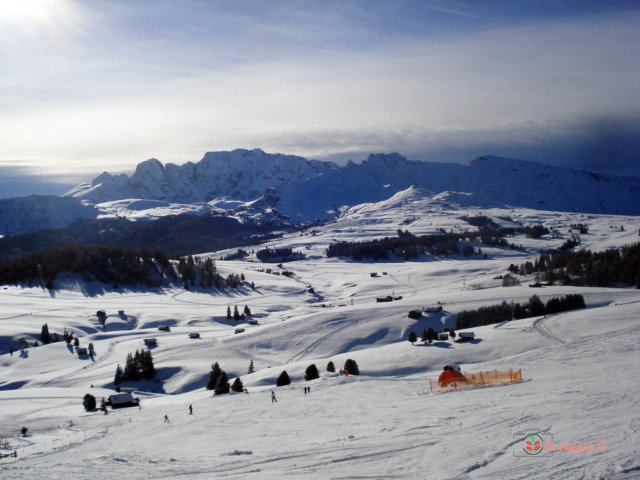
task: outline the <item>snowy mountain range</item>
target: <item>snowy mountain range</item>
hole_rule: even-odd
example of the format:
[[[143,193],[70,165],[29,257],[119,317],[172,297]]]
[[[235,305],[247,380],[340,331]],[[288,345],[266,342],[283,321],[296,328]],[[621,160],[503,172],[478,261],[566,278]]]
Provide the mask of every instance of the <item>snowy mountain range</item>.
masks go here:
[[[412,161],[398,154],[372,154],[359,164],[350,161],[346,166],[288,155],[266,153],[259,149],[238,149],[230,152],[208,152],[201,161],[180,166],[151,159],[139,164],[133,175],[103,173],[90,183],[79,185],[61,197],[32,196],[19,199],[0,200],[0,234],[28,233],[39,228],[56,228],[73,222],[106,216],[139,220],[183,213],[196,214],[222,212],[243,220],[285,218],[292,224],[334,219],[348,208],[365,203],[380,202],[414,186],[426,197],[454,196],[457,203],[484,208],[495,207],[521,207],[541,210],[609,214],[640,215],[640,178],[607,176],[584,171],[492,156],[479,157],[467,165]]]
[[[207,202],[220,197],[228,197],[239,200],[254,200],[263,194],[267,188],[286,183],[306,180],[338,168],[335,163],[307,160],[298,156],[275,154],[268,154],[259,149],[249,150],[237,149],[230,152],[209,152],[197,163],[189,162],[181,166],[170,164],[164,165],[156,159],[151,159],[139,164],[131,178],[124,174],[113,176],[106,172],[96,178],[89,184],[81,184],[64,195],[85,199],[95,203],[132,198],[161,200],[170,202],[186,204],[200,202]]]
[[[398,154],[372,154],[360,164],[349,163],[341,168],[333,163],[307,160],[301,157],[267,153],[257,149],[207,153],[200,162],[178,166],[171,164],[163,165],[155,159],[140,163],[131,178],[123,174],[115,177],[105,172],[88,184],[78,186],[65,195],[89,201],[94,204],[125,199],[151,199],[183,204],[210,202],[223,196],[242,201],[256,200],[270,187],[276,188],[277,200],[268,203],[282,213],[304,221],[314,217],[325,218],[336,215],[342,207],[383,200],[413,185],[438,194],[447,191],[472,193],[478,206],[518,206],[538,209],[595,213],[636,214],[640,212],[640,179],[605,176],[577,170],[491,156],[479,157],[468,166],[463,165],[410,161]]]

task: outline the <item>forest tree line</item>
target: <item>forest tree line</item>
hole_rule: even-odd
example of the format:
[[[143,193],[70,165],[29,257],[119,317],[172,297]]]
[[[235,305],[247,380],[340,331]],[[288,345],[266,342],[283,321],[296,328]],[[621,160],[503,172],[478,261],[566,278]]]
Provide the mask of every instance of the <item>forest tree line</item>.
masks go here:
[[[327,257],[349,257],[355,260],[361,260],[365,258],[370,258],[374,260],[388,260],[390,253],[405,260],[414,259],[421,255],[428,254],[442,256],[459,254],[458,242],[466,240],[471,241],[478,241],[484,245],[499,247],[509,247],[508,243],[497,230],[483,229],[481,231],[460,233],[444,233],[416,236],[403,232],[396,237],[387,237],[380,239],[358,242],[339,242],[330,244],[326,252]]]
[[[192,256],[176,258],[171,258],[158,249],[145,249],[137,250],[130,248],[102,246],[67,246],[30,254],[26,254],[11,262],[0,265],[0,283],[19,285],[17,284],[38,285],[50,289],[54,289],[54,282],[59,275],[67,273],[80,275],[83,281],[87,282],[95,280],[103,283],[110,284],[114,287],[144,285],[148,287],[159,287],[172,284],[179,280],[184,288],[188,289],[197,285],[201,288],[238,288],[244,279],[240,275],[232,274],[224,278],[218,273],[215,262],[209,258],[203,260]]]
[[[481,307],[475,310],[466,310],[459,313],[456,319],[455,330],[498,323],[506,321],[558,313],[572,310],[586,308],[583,296],[579,294],[571,294],[563,297],[549,299],[545,304],[537,295],[533,295],[528,302],[523,304],[503,301],[501,304],[489,306]]]
[[[613,248],[600,252],[592,252],[588,250],[583,250],[553,254],[543,253],[533,262],[526,262],[520,266],[511,265],[508,271],[523,275],[538,274],[540,281],[553,284],[578,286],[601,287],[634,287],[640,290],[640,242],[617,249]]]
[[[282,236],[282,224],[274,221],[252,222],[243,223],[233,218],[214,213],[198,216],[188,214],[167,216],[148,222],[132,222],[126,219],[100,219],[77,223],[64,228],[40,230],[27,234],[7,235],[0,239],[0,264],[9,262],[24,254],[72,245],[95,246],[115,246],[139,249],[159,249],[170,255],[181,256],[253,245]]]

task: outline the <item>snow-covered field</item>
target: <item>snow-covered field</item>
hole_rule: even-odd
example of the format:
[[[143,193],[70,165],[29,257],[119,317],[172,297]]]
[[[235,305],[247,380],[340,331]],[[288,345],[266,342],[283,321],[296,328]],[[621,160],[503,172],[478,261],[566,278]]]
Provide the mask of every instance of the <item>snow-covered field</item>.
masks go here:
[[[110,474],[129,479],[292,478],[492,478],[617,479],[640,478],[640,351],[640,290],[563,287],[528,288],[534,277],[524,277],[522,286],[505,288],[494,278],[510,265],[532,260],[540,249],[559,247],[566,239],[571,223],[589,224],[589,234],[581,236],[583,247],[598,250],[637,242],[640,218],[518,210],[454,209],[455,194],[427,200],[410,189],[383,203],[353,207],[337,221],[311,231],[289,235],[269,243],[274,247],[289,246],[306,254],[306,260],[284,264],[294,278],[257,271],[262,268],[283,269],[250,261],[217,262],[221,274],[243,273],[247,279],[244,288],[214,292],[134,289],[115,291],[69,281],[51,295],[47,290],[0,286],[0,432],[11,446],[0,453],[17,452],[17,458],[0,458],[0,478],[102,478]],[[416,234],[474,229],[457,217],[464,213],[488,215],[500,223],[520,222],[558,227],[564,238],[536,240],[516,237],[523,251],[481,247],[489,258],[422,258],[416,261],[357,262],[323,258],[328,243],[394,235],[398,227]],[[431,347],[407,342],[408,332],[453,325],[458,311],[508,301],[524,302],[534,293],[544,299],[581,292],[588,309],[472,329],[479,339],[471,343],[438,342]],[[83,411],[82,398],[88,392],[100,399],[113,393],[115,369],[150,336],[159,340],[152,350],[158,380],[140,383],[136,394],[143,406],[103,413]],[[446,363],[459,363],[464,371],[522,369],[523,383],[438,394],[428,390]],[[51,332],[75,331],[83,346],[94,343],[95,359],[79,358],[64,342],[29,349],[28,358],[8,354],[9,342],[25,336],[32,344],[46,322]],[[232,380],[239,375],[249,392],[216,397],[203,388],[213,362],[218,362]],[[523,432],[539,430],[553,436],[553,456],[523,458]],[[250,307],[258,326],[226,319],[227,306]],[[339,369],[349,357],[357,361],[362,375],[348,377],[324,371],[329,360]],[[406,317],[409,310],[441,303],[444,310],[415,320]],[[313,362],[321,372],[321,379],[304,382],[304,371]],[[557,449],[564,443],[593,445],[593,450],[575,452]],[[285,369],[293,384],[276,389],[274,380]],[[374,298],[393,294],[404,299],[379,305]],[[95,313],[104,309],[109,316],[104,330]],[[30,437],[20,437],[22,427],[29,427]],[[157,331],[158,325],[170,325],[171,332]],[[200,332],[201,339],[187,338],[191,332]],[[257,372],[246,373],[252,359]],[[277,403],[271,402],[271,389],[277,393]],[[228,252],[216,252],[209,255],[217,259]]]

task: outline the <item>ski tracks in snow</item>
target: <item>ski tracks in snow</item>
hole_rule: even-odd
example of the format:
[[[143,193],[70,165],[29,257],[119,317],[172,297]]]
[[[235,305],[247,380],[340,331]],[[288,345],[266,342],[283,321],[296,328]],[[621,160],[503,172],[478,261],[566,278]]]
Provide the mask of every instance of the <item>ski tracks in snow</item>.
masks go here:
[[[538,319],[533,323],[533,327],[542,335],[561,344],[566,344],[567,341],[549,330],[547,324],[551,319],[555,318],[555,316],[545,316]]]
[[[289,359],[286,363],[292,363],[301,360],[307,356],[320,345],[335,335],[341,332],[350,327],[355,326],[363,322],[364,319],[349,322],[344,314],[341,314],[344,324],[338,327],[332,331],[316,340],[295,355]]]

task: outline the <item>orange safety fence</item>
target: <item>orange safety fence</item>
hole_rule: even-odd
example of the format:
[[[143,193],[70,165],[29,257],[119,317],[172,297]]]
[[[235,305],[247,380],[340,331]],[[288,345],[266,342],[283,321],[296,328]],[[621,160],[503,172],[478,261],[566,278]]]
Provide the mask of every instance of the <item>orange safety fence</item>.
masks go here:
[[[438,381],[430,381],[431,392],[434,393],[446,392],[464,389],[475,388],[496,385],[500,385],[518,383],[523,381],[522,376],[521,369],[515,371],[511,369],[508,371],[482,371],[470,374],[463,374],[468,381],[459,381],[455,380],[446,385],[440,385]]]

